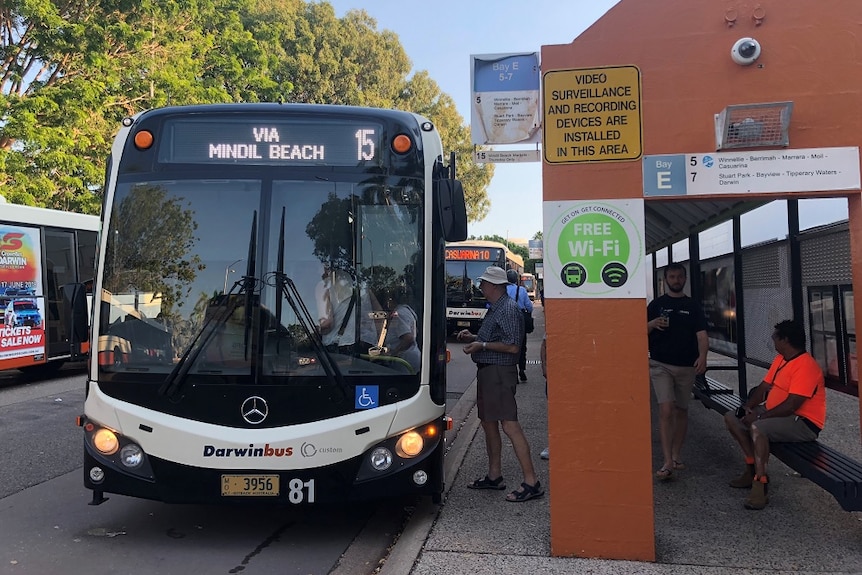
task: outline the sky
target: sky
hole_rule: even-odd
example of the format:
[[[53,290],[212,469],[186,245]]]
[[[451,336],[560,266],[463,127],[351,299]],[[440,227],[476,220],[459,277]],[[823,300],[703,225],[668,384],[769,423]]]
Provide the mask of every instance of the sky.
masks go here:
[[[422,5],[406,0],[328,0],[340,18],[350,9],[363,9],[377,21],[377,29],[396,33],[415,70],[425,70],[454,101],[465,122],[469,124],[471,95],[470,56],[483,54],[540,52],[543,45],[569,44],[620,0],[540,0],[522,1],[502,0],[471,2],[444,0]],[[492,207],[484,220],[469,224],[468,233],[473,236],[496,235],[513,240],[529,240],[542,229],[542,185],[541,162],[513,164],[497,164],[488,192]],[[785,236],[787,232],[784,202],[774,202],[743,216],[742,242],[747,245]],[[820,199],[800,201],[800,229],[832,222],[847,217],[846,201],[842,199]],[[725,226],[701,235],[701,258],[728,252],[729,228]],[[714,246],[715,254],[709,254],[710,246]]]
[[[469,124],[471,95],[470,55],[518,52],[540,52],[543,45],[570,43],[615,4],[618,0],[533,0],[525,3],[502,0],[471,2],[444,0],[423,4],[402,0],[328,0],[340,18],[350,9],[363,9],[376,20],[378,30],[389,30],[397,34],[415,70],[427,70],[443,91],[452,97],[465,122]],[[488,190],[491,207],[485,219],[469,225],[468,233],[475,236],[490,235],[526,240],[542,230],[542,185],[541,162],[515,164],[496,164],[494,176]],[[524,149],[535,145],[525,144]]]

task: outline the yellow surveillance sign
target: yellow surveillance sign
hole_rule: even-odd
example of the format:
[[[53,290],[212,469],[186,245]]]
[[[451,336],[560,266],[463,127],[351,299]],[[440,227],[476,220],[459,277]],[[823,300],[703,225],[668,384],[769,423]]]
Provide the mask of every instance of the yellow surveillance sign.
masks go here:
[[[546,162],[560,164],[585,162],[638,160],[642,154],[642,126],[640,72],[636,66],[621,66],[550,71],[543,75],[543,115],[544,135],[543,148]]]

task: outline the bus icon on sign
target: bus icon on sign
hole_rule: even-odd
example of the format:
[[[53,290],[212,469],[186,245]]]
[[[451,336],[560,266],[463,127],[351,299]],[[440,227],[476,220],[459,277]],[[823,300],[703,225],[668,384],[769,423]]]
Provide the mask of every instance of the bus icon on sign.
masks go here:
[[[575,262],[564,265],[561,275],[561,279],[564,284],[569,287],[579,287],[585,283],[587,278],[587,272],[583,265]]]

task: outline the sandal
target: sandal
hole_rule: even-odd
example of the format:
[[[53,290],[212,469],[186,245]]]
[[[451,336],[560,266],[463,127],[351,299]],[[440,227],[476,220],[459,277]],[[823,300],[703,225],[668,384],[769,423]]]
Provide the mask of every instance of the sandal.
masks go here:
[[[686,469],[686,465],[681,461],[673,459],[673,470],[677,470],[681,471]]]
[[[538,481],[532,486],[526,483],[521,483],[521,489],[512,492],[506,496],[506,501],[513,502],[521,502],[540,497],[544,495],[544,492],[541,488],[540,482]]]
[[[483,489],[504,490],[506,487],[502,476],[492,481],[487,475],[483,478],[477,479],[467,485],[468,488],[481,490]]]
[[[672,478],[673,473],[672,469],[663,466],[663,467],[658,470],[655,474],[656,478],[663,481],[667,480]]]

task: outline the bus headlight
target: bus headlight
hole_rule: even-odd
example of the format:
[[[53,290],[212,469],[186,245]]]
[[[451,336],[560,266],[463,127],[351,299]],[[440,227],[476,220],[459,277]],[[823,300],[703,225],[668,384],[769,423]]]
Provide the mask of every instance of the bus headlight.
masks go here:
[[[120,452],[120,461],[125,466],[133,469],[138,467],[143,463],[144,457],[142,449],[136,444],[130,443],[123,447]]]
[[[372,451],[369,459],[372,467],[378,471],[383,471],[387,469],[392,465],[393,455],[391,451],[383,447],[378,447]]]
[[[115,431],[91,421],[86,421],[83,426],[86,436],[86,451],[95,461],[90,472],[90,480],[94,483],[108,482],[114,469],[143,479],[152,480],[154,476],[152,467],[149,461],[149,457],[142,446],[138,442]]]
[[[412,458],[418,455],[422,452],[424,445],[424,440],[422,436],[415,431],[409,431],[400,437],[396,445],[396,453],[403,458]]]
[[[412,429],[407,430],[386,439],[369,448],[365,453],[360,468],[357,472],[356,481],[361,482],[394,474],[412,468],[409,473],[414,485],[419,486],[426,484],[432,480],[422,462],[437,451],[441,446],[443,417]]]
[[[119,441],[116,434],[108,428],[99,428],[93,435],[92,439],[94,447],[103,455],[112,455],[118,451],[119,447]]]

